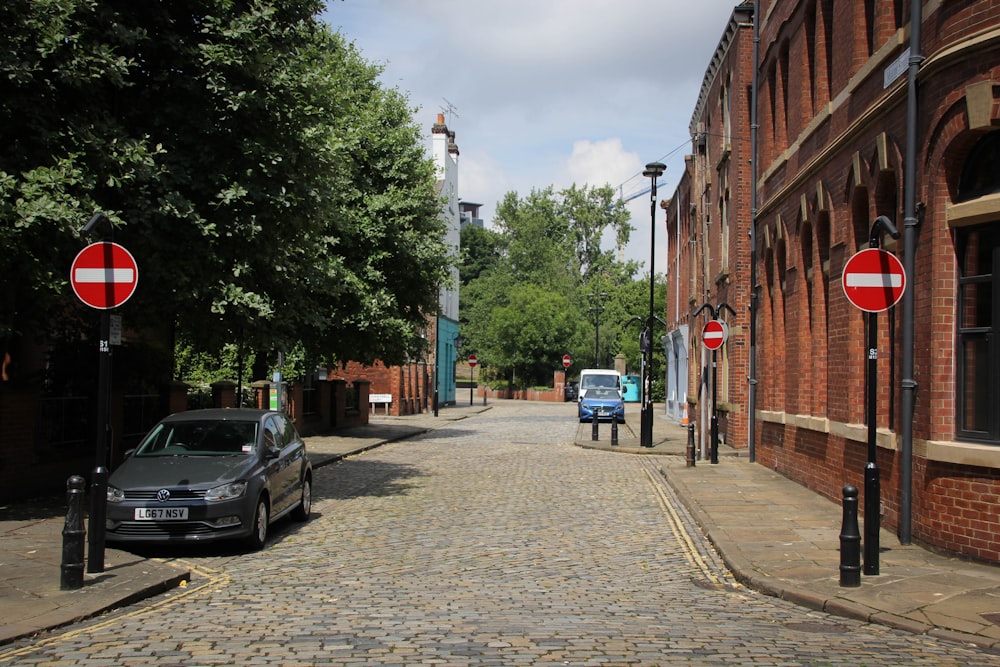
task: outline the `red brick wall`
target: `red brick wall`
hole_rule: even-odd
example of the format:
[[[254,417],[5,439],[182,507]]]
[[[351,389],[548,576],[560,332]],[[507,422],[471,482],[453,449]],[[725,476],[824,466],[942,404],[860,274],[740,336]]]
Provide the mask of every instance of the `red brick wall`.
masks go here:
[[[421,363],[387,367],[379,361],[369,367],[356,362],[349,362],[341,366],[341,374],[348,378],[364,379],[370,381],[370,394],[391,394],[393,401],[390,407],[390,414],[398,416],[425,412],[432,408],[431,402],[433,393],[432,380],[432,370],[427,364]]]
[[[844,262],[866,243],[871,224],[877,215],[888,215],[904,233],[903,214],[906,114],[905,75],[900,90],[883,87],[882,73],[901,49],[880,49],[897,34],[888,2],[878,2],[872,44],[864,30],[863,3],[834,2],[833,56],[829,68],[833,105],[823,106],[827,68],[818,56],[813,77],[803,76],[808,2],[776,0],[762,16],[767,20],[761,29],[761,162],[759,166],[758,267],[762,292],[758,317],[758,406],[757,461],[838,501],[845,483],[862,489],[868,444],[837,435],[848,424],[861,434],[865,423],[866,317],[846,301],[840,283]],[[946,216],[967,151],[986,129],[970,128],[966,102],[968,85],[1000,79],[1000,50],[997,43],[979,40],[976,33],[1000,25],[1000,9],[986,0],[939,5],[924,24],[923,55],[927,57],[921,73],[917,200],[921,204],[915,275],[908,277],[909,289],[915,289],[915,379],[918,386],[913,438],[947,443],[955,439],[955,247]],[[1000,470],[938,462],[920,457],[920,447],[915,448],[912,491],[913,539],[975,558],[1000,562]],[[902,403],[902,308],[878,314],[878,384],[877,425],[899,437]],[[898,529],[900,510],[900,463],[897,448],[878,447],[877,460],[881,473],[884,528]],[[816,429],[800,426],[804,419],[772,419],[770,415],[816,417]],[[816,43],[824,39],[822,1],[817,5]],[[770,71],[788,72],[787,88],[768,78]],[[999,97],[992,104],[993,127],[1000,125]],[[772,110],[772,89],[779,106],[787,93],[788,107]],[[902,256],[902,238],[888,249]],[[976,34],[975,46],[961,41]],[[833,113],[814,122],[814,114]]]

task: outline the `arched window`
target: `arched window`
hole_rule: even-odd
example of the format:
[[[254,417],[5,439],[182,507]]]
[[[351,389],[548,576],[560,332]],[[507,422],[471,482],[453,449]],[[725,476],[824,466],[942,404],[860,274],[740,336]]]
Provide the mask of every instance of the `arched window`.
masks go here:
[[[1000,132],[992,132],[979,141],[974,147],[964,165],[960,179],[956,201],[965,201],[989,194],[1000,192]]]

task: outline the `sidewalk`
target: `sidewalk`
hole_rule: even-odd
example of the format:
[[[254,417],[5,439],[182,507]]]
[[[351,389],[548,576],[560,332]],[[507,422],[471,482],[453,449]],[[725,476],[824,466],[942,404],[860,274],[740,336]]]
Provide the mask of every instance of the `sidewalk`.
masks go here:
[[[687,430],[665,419],[658,408],[653,421],[653,448],[639,447],[638,423],[619,426],[617,447],[610,444],[611,429],[609,424],[599,424],[599,440],[593,441],[591,424],[578,425],[576,445],[634,455],[657,455],[661,471],[739,580],[749,587],[818,610],[950,640],[1000,648],[1000,567],[971,563],[912,546],[901,547],[895,535],[881,531],[880,575],[863,577],[860,588],[839,587],[839,537],[842,507],[747,459],[745,452],[721,446],[718,465],[700,460],[691,468],[686,463]],[[190,579],[190,571],[178,561],[145,558],[108,548],[104,574],[86,575],[83,589],[63,592],[59,587],[64,504],[50,506],[33,506],[29,515],[21,508],[0,508],[0,645],[85,618],[174,587]],[[491,407],[459,406],[439,409],[439,416],[376,417],[371,425],[307,439],[310,457],[317,468],[358,452],[444,426]]]
[[[843,507],[758,464],[749,462],[746,451],[720,446],[717,465],[701,459],[689,468],[686,461],[687,429],[667,420],[659,411],[654,418],[653,448],[640,448],[638,433],[620,427],[618,447],[610,444],[610,425],[601,423],[598,442],[591,441],[591,424],[582,424],[577,436],[578,446],[630,453],[664,456],[660,470],[740,582],[753,589],[828,613],[955,641],[1000,649],[1000,567],[951,558],[917,546],[901,546],[896,535],[884,529],[880,531],[879,575],[862,576],[861,587],[840,587],[839,550]],[[863,531],[863,510],[858,520]]]

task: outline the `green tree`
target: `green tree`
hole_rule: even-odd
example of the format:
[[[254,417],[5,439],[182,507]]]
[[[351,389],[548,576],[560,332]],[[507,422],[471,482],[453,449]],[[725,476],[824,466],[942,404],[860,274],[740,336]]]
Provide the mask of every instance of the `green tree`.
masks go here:
[[[531,283],[522,283],[512,287],[506,303],[493,308],[483,335],[489,350],[489,363],[509,372],[512,377],[520,378],[523,385],[546,384],[551,380],[553,371],[560,368],[560,360],[568,342],[579,334],[579,321],[568,297]]]
[[[460,229],[460,247],[461,251],[460,280],[462,287],[466,286],[484,273],[495,268],[503,255],[503,237],[498,233],[489,229],[472,225],[466,225]]]
[[[579,366],[589,366],[594,352],[588,293],[616,290],[629,283],[637,265],[616,261],[613,251],[601,250],[601,240],[610,229],[624,244],[631,229],[624,206],[614,199],[612,188],[578,188],[574,186],[557,194],[551,187],[533,191],[524,198],[509,192],[498,206],[495,219],[497,239],[484,253],[479,251],[476,276],[462,292],[462,329],[484,365],[494,366],[499,374],[515,375],[526,384],[550,383],[553,370],[559,369],[562,355],[569,352]],[[616,350],[620,327],[611,319],[603,321],[612,345],[601,347]],[[533,307],[532,298],[542,307]]]
[[[611,272],[619,276],[623,270],[634,273],[635,265],[624,265],[615,259],[614,251],[602,249],[602,241],[608,231],[614,233],[615,247],[623,247],[627,244],[633,229],[629,222],[630,217],[628,211],[610,186],[578,189],[575,184],[568,189],[562,191],[558,214],[566,221],[569,241],[571,242],[581,282],[586,283],[598,272]]]
[[[133,251],[141,271],[137,295],[121,309],[126,321],[180,332],[196,351],[216,352],[236,340],[260,352],[304,346],[314,358],[398,361],[418,351],[424,315],[436,309],[438,285],[447,277],[447,261],[432,168],[405,97],[378,84],[379,68],[365,62],[351,45],[316,19],[324,4],[316,0],[287,0],[246,4],[212,0],[195,3],[149,3],[126,0],[11,0],[0,7],[5,32],[0,57],[0,239],[5,249],[0,265],[5,287],[0,296],[0,338],[37,332],[56,337],[52,322],[76,331],[75,300],[68,297],[68,266],[85,241],[79,230],[95,211],[105,211],[112,224],[101,230]]]

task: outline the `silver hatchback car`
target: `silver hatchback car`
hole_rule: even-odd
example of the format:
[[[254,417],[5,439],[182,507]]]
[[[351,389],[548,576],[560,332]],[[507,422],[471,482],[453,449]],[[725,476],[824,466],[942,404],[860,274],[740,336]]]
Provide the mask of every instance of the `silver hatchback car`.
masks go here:
[[[252,550],[264,547],[271,523],[288,514],[306,522],[311,512],[312,470],[303,441],[289,418],[283,413],[264,410],[236,409],[210,409],[176,413],[160,421],[108,479],[106,539],[110,542],[168,542],[242,539]]]

